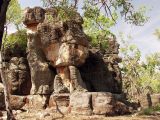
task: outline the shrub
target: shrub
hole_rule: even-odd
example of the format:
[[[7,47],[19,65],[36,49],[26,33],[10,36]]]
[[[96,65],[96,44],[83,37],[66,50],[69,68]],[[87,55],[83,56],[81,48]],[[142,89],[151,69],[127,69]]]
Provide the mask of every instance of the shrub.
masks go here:
[[[26,30],[22,30],[18,31],[15,33],[8,35],[4,43],[3,43],[5,48],[8,49],[8,48],[11,49],[16,49],[16,47],[18,47],[22,49],[23,50],[21,51],[26,50],[27,44],[27,35]]]

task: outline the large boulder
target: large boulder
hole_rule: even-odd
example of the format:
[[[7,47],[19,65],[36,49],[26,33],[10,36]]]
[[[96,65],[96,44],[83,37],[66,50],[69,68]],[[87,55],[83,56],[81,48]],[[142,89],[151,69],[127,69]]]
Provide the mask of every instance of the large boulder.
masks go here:
[[[149,93],[145,95],[140,95],[139,98],[140,105],[142,109],[144,109],[152,107],[158,105],[160,102],[160,94],[149,94]]]
[[[129,108],[127,105],[120,101],[116,99],[115,95],[111,94],[113,93],[105,92],[74,92],[70,97],[70,111],[72,114],[85,115],[102,115],[107,116],[118,115],[122,115],[130,113]]]
[[[60,93],[65,92],[72,92],[76,90],[83,91],[98,92],[102,92],[122,93],[122,88],[121,73],[118,64],[121,60],[118,56],[119,45],[116,41],[115,37],[113,35],[108,41],[109,46],[102,54],[99,49],[95,50],[93,48],[89,49],[89,38],[84,32],[82,26],[82,19],[80,16],[75,19],[70,19],[62,21],[58,20],[58,22],[56,17],[59,13],[54,9],[43,9],[38,7],[27,9],[24,19],[24,24],[26,25],[28,37],[28,60],[30,68],[31,74],[32,87],[31,92],[33,94],[50,94],[52,91]],[[48,20],[49,14],[52,19]],[[51,65],[54,70],[49,69]]]
[[[81,25],[74,21],[66,21],[68,22],[50,23],[43,23],[39,24],[37,28],[38,30],[38,34],[40,35],[42,46],[42,48],[48,60],[50,60],[53,66],[56,67],[60,67],[69,66],[71,65],[78,66],[84,63],[86,58],[88,57],[88,44],[89,46],[88,38],[84,32],[83,31]]]
[[[34,7],[36,8],[31,9],[33,8],[26,8],[25,12],[26,16],[25,14],[23,23],[28,26],[31,26],[37,24],[41,22],[43,22],[43,21],[45,18],[44,14],[45,16],[44,12],[45,14],[45,10],[40,7]]]
[[[99,115],[110,115],[114,114],[113,108],[115,101],[115,100],[111,93],[99,92],[100,93],[96,92],[94,93],[92,93],[92,99],[93,113]]]
[[[27,98],[23,96],[21,96],[11,95],[10,98],[10,103],[12,110],[19,110],[23,108],[23,105],[24,107],[27,101]],[[0,110],[5,110],[5,104],[4,97],[4,93],[1,93],[0,91]]]
[[[13,110],[21,110],[23,107],[23,105],[24,107],[27,101],[27,98],[24,96],[11,95],[10,97],[10,101],[11,107]]]
[[[91,94],[89,93],[76,92],[72,94],[71,93],[70,100],[70,106],[71,112],[72,114],[87,115],[91,115],[92,113],[91,98],[92,100]]]

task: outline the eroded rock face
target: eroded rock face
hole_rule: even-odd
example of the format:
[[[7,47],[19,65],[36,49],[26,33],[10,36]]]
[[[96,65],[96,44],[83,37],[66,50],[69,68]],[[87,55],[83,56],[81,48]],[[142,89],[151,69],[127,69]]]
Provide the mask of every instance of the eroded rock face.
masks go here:
[[[30,69],[31,75],[32,88],[31,89],[31,94],[50,94],[53,90],[53,84],[54,76],[54,72],[49,69],[49,63],[48,65],[47,61],[43,52],[40,48],[39,38],[36,32],[33,31],[32,33],[28,33],[28,45],[27,43],[28,49],[28,53],[27,57]]]
[[[10,93],[16,95],[28,95],[30,93],[31,85],[30,78],[30,74],[27,61],[24,57],[17,58],[19,57],[14,57],[10,60],[7,72],[7,79],[9,82]]]
[[[51,71],[47,62],[45,55],[42,50],[41,47],[41,41],[39,36],[37,32],[37,25],[45,20],[45,10],[39,7],[34,7],[36,8],[29,8],[24,12],[26,13],[24,19],[23,23],[26,25],[27,29],[28,43],[27,42],[28,51],[27,49],[28,54],[27,57],[30,69],[31,75],[32,88],[30,93],[33,94],[50,94],[53,92],[53,88],[54,72]]]
[[[46,62],[46,61],[50,61],[50,63],[56,70],[58,76],[55,77],[55,83],[60,83],[61,81],[62,88],[67,90],[60,90],[55,89],[56,92],[67,91],[71,92],[76,89],[78,82],[82,83],[82,79],[78,79],[76,78],[81,78],[78,69],[74,70],[70,69],[70,65],[76,67],[81,65],[85,63],[85,60],[88,56],[88,48],[89,44],[87,35],[83,32],[81,19],[78,22],[74,20],[62,22],[63,21],[50,23],[46,21],[44,21],[45,11],[44,9],[35,7],[36,8],[26,10],[26,14],[24,19],[24,23],[26,26],[28,30],[28,60],[30,67],[31,71],[32,89],[31,88],[32,93],[40,93],[42,94],[49,93],[45,91],[50,91],[50,86],[46,86],[52,84],[54,76],[50,77],[50,73],[49,66]],[[72,80],[70,79],[74,79],[74,83]],[[74,78],[71,76],[75,75]],[[37,81],[39,80],[37,79],[43,79],[41,80]],[[56,85],[54,85],[55,87],[56,89]],[[38,88],[42,88],[42,90],[40,89]]]
[[[67,22],[51,23],[43,23],[39,24],[37,29],[41,39],[42,48],[45,54],[47,59],[51,62],[52,66],[56,68],[57,70],[57,72],[61,78],[62,86],[63,84],[65,89],[66,87],[70,92],[77,88],[74,85],[71,79],[70,73],[71,75],[72,73],[72,72],[69,68],[71,68],[68,66],[74,66],[76,67],[81,65],[85,63],[85,61],[88,56],[88,44],[89,46],[88,38],[83,32],[81,24],[76,22],[77,21],[65,21]],[[75,73],[73,73],[74,74],[77,76],[78,76],[77,72]],[[75,79],[78,80],[80,79]]]
[[[118,56],[119,45],[113,36],[109,41],[109,48],[105,50],[103,54],[99,52],[99,50],[93,48],[89,50],[89,38],[83,31],[82,25],[83,21],[80,16],[73,20],[73,19],[66,21],[57,21],[55,20],[58,13],[53,9],[45,9],[47,10],[37,7],[30,9],[26,10],[26,14],[24,18],[24,24],[26,25],[28,34],[28,60],[31,72],[32,88],[31,90],[32,94],[48,94],[52,91],[59,93],[63,93],[72,92],[78,90],[78,91],[103,92],[121,93],[122,88],[121,79],[121,73],[118,64],[121,60]],[[48,21],[46,17],[50,14],[53,18],[53,21]],[[56,70],[53,71],[49,69],[50,65]]]
[[[26,8],[25,13],[27,14],[23,17],[25,17],[23,23],[28,26],[32,26],[40,23],[41,21],[42,23],[45,18],[44,13],[45,15],[45,10],[40,7],[34,7],[36,8],[31,9],[33,8]]]
[[[79,70],[83,80],[85,83],[87,87],[87,90],[91,92],[106,92],[117,93],[121,93],[122,91],[122,81],[120,67],[119,69],[118,63],[122,62],[121,61],[121,59],[118,55],[118,52],[119,46],[114,37],[108,40],[109,46],[109,48],[103,53],[100,52],[99,49],[93,48],[89,50],[89,55],[85,62],[82,66],[78,67]],[[110,47],[111,45],[111,49]]]

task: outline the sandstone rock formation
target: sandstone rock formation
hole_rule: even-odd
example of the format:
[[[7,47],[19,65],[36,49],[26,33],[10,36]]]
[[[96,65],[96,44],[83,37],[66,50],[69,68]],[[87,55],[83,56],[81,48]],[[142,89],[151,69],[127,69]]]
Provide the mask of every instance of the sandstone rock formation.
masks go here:
[[[89,46],[88,38],[83,31],[82,28],[81,22],[77,22],[74,20],[62,22],[63,21],[53,23],[53,22],[49,23],[49,22],[44,21],[45,17],[45,10],[41,8],[37,7],[35,8],[26,10],[26,14],[24,20],[24,24],[25,24],[28,30],[28,60],[31,72],[31,76],[32,86],[31,93],[36,94],[36,93],[41,94],[49,94],[52,90],[53,92],[53,80],[54,82],[54,91],[57,92],[71,92],[78,88],[78,90],[82,90],[86,88],[80,76],[80,74],[77,68],[76,67],[81,65],[85,63],[85,60],[88,56],[88,44]],[[55,77],[55,73],[49,69],[49,64],[46,62],[49,61],[50,63],[56,70],[57,75]],[[83,84],[82,86],[80,85]]]
[[[70,96],[70,102],[71,112],[72,114],[87,115],[92,115],[92,110],[91,106],[92,108],[91,103],[92,97],[90,93],[83,93],[79,92],[77,93],[78,92],[74,93]]]
[[[37,32],[37,25],[41,22],[43,22],[45,13],[44,9],[40,8],[41,7],[37,7],[35,8],[26,10],[26,14],[23,23],[27,26],[28,32],[27,30],[28,38],[28,43],[27,45],[28,49],[28,53],[27,57],[30,69],[31,75],[32,88],[31,89],[31,94],[51,94],[51,93],[53,90],[53,86],[54,74],[49,68],[49,66],[46,59],[44,54],[41,48],[40,39],[40,38]]]
[[[83,21],[81,17],[77,13],[78,18],[74,20],[60,21],[55,21],[55,15],[52,21],[47,21],[46,16],[50,14],[53,16],[53,13],[56,14],[54,10],[50,9],[45,10],[39,7],[34,8],[28,8],[25,15],[24,20],[24,24],[26,25],[28,32],[28,60],[30,68],[31,74],[32,87],[31,92],[33,94],[48,94],[53,91],[59,93],[71,92],[76,90],[81,91],[87,91],[96,92],[100,91],[117,93],[121,93],[121,75],[120,70],[118,66],[120,59],[118,56],[118,52],[119,46],[114,37],[109,40],[109,45],[110,47],[106,50],[105,54],[101,55],[98,50],[89,49],[89,37],[83,32],[82,25]],[[52,70],[51,71],[50,66],[52,66]]]
[[[11,108],[15,110],[21,109],[26,103],[27,98],[22,96],[16,96],[12,95],[11,94],[10,99]],[[4,94],[4,90],[2,89],[4,89],[3,84],[0,83],[0,110],[4,110],[5,108]]]
[[[16,50],[12,53],[9,49],[4,60],[6,63],[6,76],[9,86],[10,94],[15,94],[11,96],[11,107],[16,110],[24,107],[27,109],[35,109],[37,110],[47,108],[55,108],[61,112],[66,114],[69,113],[81,115],[120,115],[130,113],[129,107],[122,94],[122,81],[120,69],[118,65],[121,61],[121,59],[118,55],[119,44],[116,42],[116,38],[112,35],[108,40],[108,48],[102,51],[99,48],[91,47],[89,41],[89,37],[84,33],[82,28],[83,20],[81,16],[77,13],[75,15],[73,19],[65,20],[61,21],[56,18],[59,13],[53,8],[44,9],[40,7],[33,8],[27,8],[25,12],[24,20],[23,22],[27,29],[28,42],[27,43],[27,52]],[[0,109],[4,109],[4,99],[3,86],[0,82]],[[153,99],[153,104],[159,103],[159,97],[156,95]],[[43,113],[42,119],[46,116],[50,116],[50,114]],[[142,105],[146,106],[146,99]],[[52,17],[52,19],[48,21],[48,17]],[[15,95],[22,95],[22,96],[14,96]],[[25,98],[24,95],[28,95]],[[38,116],[42,113],[38,114]]]
[[[11,94],[22,95],[29,95],[23,98],[19,98],[13,97],[12,103],[18,107],[14,106],[13,105],[14,109],[20,109],[25,103],[27,108],[31,108],[42,109],[48,107],[60,107],[60,111],[70,112],[74,114],[89,115],[109,115],[127,113],[128,111],[128,107],[117,99],[115,93],[118,94],[122,93],[122,88],[121,73],[118,64],[121,60],[118,56],[118,52],[119,46],[116,41],[115,37],[111,37],[108,41],[109,46],[106,50],[102,52],[98,48],[90,47],[89,38],[83,31],[82,25],[83,21],[82,17],[77,13],[75,19],[71,19],[63,21],[56,20],[57,13],[54,8],[50,9],[45,9],[38,7],[34,8],[27,8],[25,12],[24,20],[23,22],[27,29],[27,56],[19,57],[21,56],[12,56],[12,58],[8,58],[7,76],[10,86],[10,90]],[[53,17],[50,22],[47,18],[49,14]],[[19,105],[18,103],[13,101],[19,101]]]
[[[9,83],[10,88],[10,92],[11,94],[22,95],[26,95],[30,94],[30,89],[31,85],[30,80],[30,72],[28,66],[27,60],[23,57],[17,58],[19,57],[12,57],[10,61],[9,62],[7,73],[7,80]]]
[[[116,41],[115,37],[111,37],[108,41],[109,46],[106,50],[105,52],[101,53],[101,51],[100,50],[95,48],[89,49],[89,56],[86,60],[86,61],[83,65],[79,67],[80,73],[82,75],[82,79],[85,81],[88,91],[93,92],[106,92],[117,93],[121,93],[122,91],[122,81],[120,69],[118,65],[121,61],[121,59],[118,55],[118,51],[119,47],[118,43]],[[111,49],[110,47],[111,45]]]

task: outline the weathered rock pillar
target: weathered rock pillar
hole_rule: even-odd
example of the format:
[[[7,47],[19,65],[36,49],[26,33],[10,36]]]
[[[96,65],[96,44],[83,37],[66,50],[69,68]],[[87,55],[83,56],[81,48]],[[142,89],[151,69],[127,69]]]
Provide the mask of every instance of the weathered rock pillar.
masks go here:
[[[41,41],[39,36],[37,32],[37,25],[42,22],[44,21],[45,11],[45,10],[39,7],[36,7],[32,9],[28,8],[26,11],[25,17],[23,22],[26,26],[27,30],[28,40],[27,48],[28,46],[28,53],[27,57],[30,69],[31,75],[32,88],[31,89],[31,94],[51,94],[51,93],[53,90],[53,86],[54,74],[50,69],[44,54],[41,48]]]

